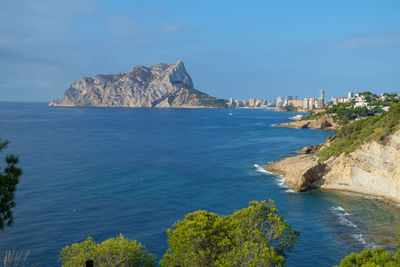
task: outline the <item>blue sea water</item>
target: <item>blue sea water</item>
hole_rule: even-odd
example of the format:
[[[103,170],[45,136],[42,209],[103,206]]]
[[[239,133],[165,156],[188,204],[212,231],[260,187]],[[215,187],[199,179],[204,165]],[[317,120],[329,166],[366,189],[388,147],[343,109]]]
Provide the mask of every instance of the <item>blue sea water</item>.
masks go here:
[[[182,219],[186,213],[201,209],[222,214],[228,214],[248,206],[248,202],[255,200],[274,199],[279,211],[293,228],[301,232],[296,248],[288,254],[287,266],[332,266],[351,251],[359,251],[366,247],[395,244],[399,221],[399,207],[381,201],[353,194],[315,190],[297,194],[284,187],[282,178],[262,171],[263,164],[291,155],[304,146],[320,143],[333,133],[315,130],[282,128],[272,127],[276,123],[284,122],[295,113],[283,113],[264,110],[235,109],[229,117],[229,110],[219,109],[155,109],[51,108],[45,103],[0,103],[0,137],[8,139],[12,142],[5,152],[20,155],[20,166],[24,172],[16,193],[17,206],[14,210],[14,224],[0,231],[0,258],[7,249],[31,249],[31,262],[37,262],[42,266],[58,266],[58,254],[64,246],[83,241],[90,235],[99,241],[122,234],[129,238],[138,240],[160,259],[167,248],[166,230],[176,221]]]

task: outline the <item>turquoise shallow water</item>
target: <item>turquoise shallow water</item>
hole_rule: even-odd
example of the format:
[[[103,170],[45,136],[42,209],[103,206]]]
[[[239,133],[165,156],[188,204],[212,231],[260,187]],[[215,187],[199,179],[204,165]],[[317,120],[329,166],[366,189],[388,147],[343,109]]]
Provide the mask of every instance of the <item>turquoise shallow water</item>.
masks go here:
[[[229,110],[138,109],[50,108],[44,103],[0,103],[0,136],[11,141],[7,152],[18,154],[24,173],[17,191],[17,206],[14,210],[15,224],[0,232],[0,256],[4,255],[6,249],[31,249],[32,260],[43,266],[56,266],[58,255],[62,247],[92,236],[99,241],[122,233],[127,237],[142,242],[148,250],[161,258],[167,247],[165,230],[176,221],[182,219],[186,213],[200,209],[226,214],[245,207],[253,200],[274,199],[281,214],[285,215],[290,225],[302,233],[293,252],[289,252],[288,266],[332,266],[351,251],[384,244],[396,245],[396,235],[400,220],[398,206],[352,194],[314,190],[303,193],[294,193],[282,186],[282,178],[264,172],[256,167],[295,153],[303,146],[320,143],[332,133],[314,130],[303,130],[271,127],[272,124],[286,121],[294,113],[282,113],[263,110],[233,110],[233,115],[229,117]]]

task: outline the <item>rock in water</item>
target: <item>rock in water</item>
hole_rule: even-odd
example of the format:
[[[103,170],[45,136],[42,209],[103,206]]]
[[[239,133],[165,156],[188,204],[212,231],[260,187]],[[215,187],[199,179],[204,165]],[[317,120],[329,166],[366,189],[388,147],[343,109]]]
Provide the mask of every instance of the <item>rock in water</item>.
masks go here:
[[[149,68],[142,66],[134,66],[129,72],[123,73],[106,75],[98,74],[93,78],[81,77],[74,82],[66,92],[62,100],[55,99],[48,106],[89,107],[155,107],[166,108],[170,107],[187,108],[225,108],[227,102],[221,99],[217,99],[199,91],[194,89],[192,80],[185,68],[183,63],[180,59],[178,62],[170,65],[163,63],[159,63]]]
[[[300,120],[292,122],[277,124],[276,127],[286,127],[299,128],[303,129],[306,128],[321,129],[337,131],[340,127],[339,123],[331,116],[329,115],[325,115],[320,118],[308,120]]]

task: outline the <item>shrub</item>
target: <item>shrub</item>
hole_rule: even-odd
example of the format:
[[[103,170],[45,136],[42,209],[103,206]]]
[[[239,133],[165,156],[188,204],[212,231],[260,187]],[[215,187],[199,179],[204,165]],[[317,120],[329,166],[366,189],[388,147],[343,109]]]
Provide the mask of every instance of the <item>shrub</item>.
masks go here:
[[[156,266],[155,257],[147,252],[144,246],[134,240],[127,240],[121,233],[119,237],[108,239],[98,244],[90,237],[86,240],[80,243],[75,243],[70,246],[67,246],[63,248],[59,256],[59,261],[63,264],[61,265],[67,267],[80,266],[85,266],[86,261],[90,259],[94,261],[94,266],[147,266],[151,267]]]
[[[293,230],[286,222],[283,217],[278,216],[274,202],[271,199],[268,204],[266,201],[258,202],[250,202],[249,207],[238,211],[228,216],[222,216],[204,211],[197,211],[186,215],[183,221],[179,221],[174,224],[172,229],[168,229],[168,240],[169,248],[160,263],[163,266],[280,266],[284,264],[285,260],[285,252],[293,247],[299,233]]]

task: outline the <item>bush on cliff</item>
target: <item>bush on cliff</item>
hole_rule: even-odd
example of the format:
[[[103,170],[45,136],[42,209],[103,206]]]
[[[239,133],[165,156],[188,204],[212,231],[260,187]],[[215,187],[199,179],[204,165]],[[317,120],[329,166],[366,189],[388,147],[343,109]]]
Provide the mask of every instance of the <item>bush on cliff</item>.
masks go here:
[[[148,253],[143,245],[134,240],[127,240],[121,233],[119,237],[107,239],[101,243],[97,243],[90,237],[86,240],[80,243],[75,243],[70,246],[67,246],[63,248],[59,256],[59,260],[64,267],[85,266],[86,261],[90,259],[94,261],[94,266],[147,266],[152,267],[157,265],[154,256]]]
[[[183,221],[179,221],[174,224],[172,229],[167,229],[169,248],[160,263],[163,266],[281,266],[285,261],[285,252],[292,248],[299,233],[291,228],[282,217],[278,216],[276,206],[271,199],[268,204],[266,201],[258,202],[256,201],[250,202],[249,207],[238,211],[230,215],[222,216],[204,211],[197,211],[186,215]]]

